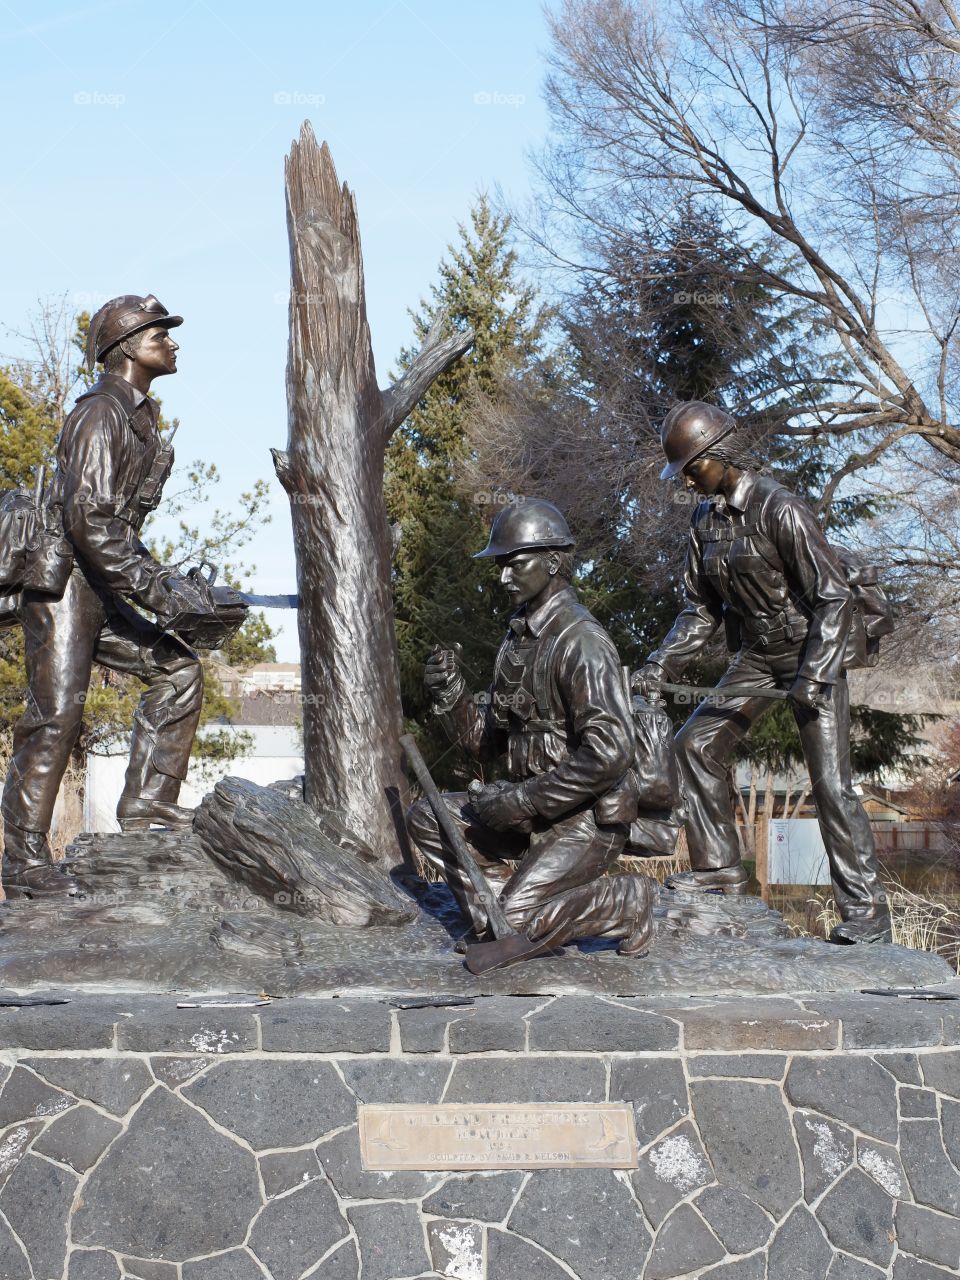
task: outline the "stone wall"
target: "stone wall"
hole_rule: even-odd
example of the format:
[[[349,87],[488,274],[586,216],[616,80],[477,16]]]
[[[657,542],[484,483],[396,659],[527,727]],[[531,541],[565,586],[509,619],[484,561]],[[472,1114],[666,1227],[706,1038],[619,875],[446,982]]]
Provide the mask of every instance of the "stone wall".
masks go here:
[[[0,1280],[357,1280],[389,1280],[436,1275],[471,1280],[664,1280],[676,1276],[723,1276],[724,1280],[924,1280],[957,1275],[960,1254],[960,1003],[859,996],[663,1001],[593,996],[481,998],[469,1005],[400,1009],[370,998],[291,1000],[256,1009],[177,1010],[175,997],[78,998],[69,1004],[0,1010]],[[483,1173],[365,1172],[359,1164],[358,1102],[595,1102],[607,1099],[633,1102],[640,1148],[639,1167],[632,1171],[554,1170]]]

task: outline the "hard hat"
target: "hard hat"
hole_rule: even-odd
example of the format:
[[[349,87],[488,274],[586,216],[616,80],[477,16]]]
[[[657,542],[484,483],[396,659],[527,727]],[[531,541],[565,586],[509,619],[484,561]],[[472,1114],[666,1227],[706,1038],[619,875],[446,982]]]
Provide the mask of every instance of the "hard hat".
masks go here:
[[[518,497],[500,510],[493,522],[487,546],[472,558],[495,557],[526,549],[551,548],[571,548],[575,541],[563,515],[552,503],[541,499]]]
[[[92,370],[95,364],[103,359],[109,350],[131,335],[151,327],[160,326],[168,328],[177,327],[183,323],[183,317],[176,315],[171,315],[155,296],[123,295],[106,302],[93,316],[89,325],[86,350],[86,366]]]
[[[690,401],[674,406],[667,414],[662,423],[660,435],[661,443],[667,462],[659,477],[663,480],[674,477],[691,461],[709,451],[710,447],[734,431],[736,427],[736,420],[719,407],[698,401]]]

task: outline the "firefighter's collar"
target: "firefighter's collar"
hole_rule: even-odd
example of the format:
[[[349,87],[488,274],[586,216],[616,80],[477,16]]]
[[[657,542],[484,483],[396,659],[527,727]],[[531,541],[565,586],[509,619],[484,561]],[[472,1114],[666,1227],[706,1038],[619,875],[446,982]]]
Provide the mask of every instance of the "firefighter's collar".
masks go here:
[[[574,588],[568,586],[551,597],[538,609],[531,613],[527,613],[525,605],[510,618],[510,626],[518,635],[526,631],[536,639],[560,606],[578,602]],[[514,624],[522,624],[519,630]]]
[[[91,392],[101,387],[117,397],[128,409],[132,413],[146,401],[153,403],[147,393],[142,392],[121,376],[113,373],[103,372]]]
[[[733,490],[726,498],[726,506],[741,512],[745,510],[756,481],[757,477],[749,471],[744,471]]]

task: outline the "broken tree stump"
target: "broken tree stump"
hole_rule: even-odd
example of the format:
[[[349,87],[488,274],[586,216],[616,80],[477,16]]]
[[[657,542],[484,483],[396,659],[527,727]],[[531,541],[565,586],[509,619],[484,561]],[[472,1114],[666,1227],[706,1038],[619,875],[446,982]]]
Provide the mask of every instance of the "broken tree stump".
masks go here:
[[[327,144],[320,146],[306,122],[285,163],[287,214],[291,259],[290,335],[287,374],[289,437],[287,452],[273,451],[277,474],[290,497],[300,606],[298,620],[301,651],[306,802],[317,810],[338,811],[349,828],[362,834],[384,866],[398,862],[401,852],[403,777],[399,744],[402,718],[390,582],[392,546],[383,496],[383,473],[386,444],[435,379],[469,348],[474,336],[468,331],[443,336],[440,324],[429,333],[419,354],[398,382],[383,392],[378,388],[365,305],[364,278],[354,193],[339,182]]]

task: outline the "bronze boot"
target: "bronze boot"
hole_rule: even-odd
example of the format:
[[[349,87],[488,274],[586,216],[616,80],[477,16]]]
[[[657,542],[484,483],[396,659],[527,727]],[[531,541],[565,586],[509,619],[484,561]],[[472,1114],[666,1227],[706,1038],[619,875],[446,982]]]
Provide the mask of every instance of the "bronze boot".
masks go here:
[[[0,876],[7,900],[28,899],[49,896],[76,896],[80,894],[80,884],[54,861],[46,833],[23,830],[8,822],[4,830],[4,852]]]

